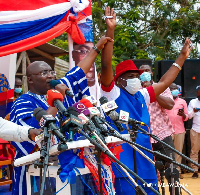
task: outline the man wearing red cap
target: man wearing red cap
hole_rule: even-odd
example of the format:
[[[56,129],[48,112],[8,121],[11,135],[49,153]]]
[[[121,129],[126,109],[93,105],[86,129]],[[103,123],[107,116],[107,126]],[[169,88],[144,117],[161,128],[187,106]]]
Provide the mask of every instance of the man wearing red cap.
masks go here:
[[[117,104],[119,108],[115,111],[123,110],[129,113],[131,118],[141,121],[150,126],[150,119],[147,107],[148,104],[155,101],[157,96],[165,90],[174,80],[178,74],[184,62],[187,58],[192,48],[190,45],[191,41],[187,38],[185,42],[181,52],[179,56],[175,62],[157,84],[146,88],[142,89],[139,77],[142,71],[137,69],[135,65],[131,60],[127,60],[118,64],[116,68],[116,74],[113,80],[112,61],[113,43],[107,43],[102,51],[102,56],[101,60],[102,64],[101,73],[101,88],[102,96],[106,96],[109,101],[114,100]],[[138,153],[136,153],[137,169],[137,174],[144,179],[147,183],[153,187],[157,182],[156,174],[154,165],[153,165],[142,156]],[[129,193],[134,194],[135,190],[128,184],[127,179],[123,176],[114,168],[113,168],[116,178],[115,182],[116,194],[127,194]],[[134,171],[133,150],[128,144],[122,144],[123,151],[120,155],[120,161],[126,165]],[[105,12],[105,16],[113,16],[112,18],[108,17],[106,18],[107,30],[106,35],[114,39],[114,31],[116,24],[116,15],[113,10],[114,9],[107,8]],[[137,135],[136,143],[140,144],[147,148],[151,148],[149,136],[139,133]],[[154,193],[145,187],[144,188],[148,195]],[[143,152],[151,158],[152,158],[152,155],[144,151]],[[143,128],[147,131],[149,130],[146,127]],[[127,131],[123,131],[123,133],[127,133]]]

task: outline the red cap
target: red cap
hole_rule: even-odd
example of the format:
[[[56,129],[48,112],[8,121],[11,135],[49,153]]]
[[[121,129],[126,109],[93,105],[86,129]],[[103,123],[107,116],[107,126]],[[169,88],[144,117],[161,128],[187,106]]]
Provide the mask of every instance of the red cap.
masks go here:
[[[54,105],[54,101],[57,100],[63,101],[63,95],[58,91],[54,89],[50,89],[52,90],[48,90],[47,93],[47,102],[50,106],[55,107]]]
[[[92,107],[93,107],[92,103],[87,99],[82,99],[78,102],[80,102],[86,106],[87,108]]]
[[[114,78],[115,82],[119,76],[128,71],[129,71],[133,70],[138,71],[139,74],[142,74],[143,72],[143,70],[139,70],[136,66],[132,60],[126,60],[120,63],[116,66],[116,74]]]

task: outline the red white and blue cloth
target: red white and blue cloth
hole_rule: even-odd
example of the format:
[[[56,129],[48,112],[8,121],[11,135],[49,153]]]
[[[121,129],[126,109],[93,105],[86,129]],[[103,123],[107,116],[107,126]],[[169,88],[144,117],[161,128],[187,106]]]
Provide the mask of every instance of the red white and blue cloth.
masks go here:
[[[0,56],[4,56],[10,54],[20,52],[25,50],[30,49],[45,43],[50,40],[60,35],[65,32],[68,32],[71,36],[74,42],[78,44],[83,44],[85,41],[85,39],[77,24],[77,22],[90,15],[91,15],[91,0],[33,0],[35,1],[27,0],[17,0],[19,1],[11,0],[7,1],[3,0],[0,0]]]

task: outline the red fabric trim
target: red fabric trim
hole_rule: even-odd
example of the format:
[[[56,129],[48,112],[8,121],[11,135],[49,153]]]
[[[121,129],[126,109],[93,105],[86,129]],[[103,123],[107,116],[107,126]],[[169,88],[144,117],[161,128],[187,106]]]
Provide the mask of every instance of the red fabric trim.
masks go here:
[[[149,94],[150,98],[150,103],[157,101],[156,100],[156,98],[154,90],[152,86],[150,86],[146,88]]]
[[[56,25],[52,28],[44,32],[34,36],[17,42],[7,45],[0,47],[0,56],[5,56],[11,54],[16,53],[30,49],[38,46],[43,44],[60,35],[66,31],[66,32],[70,34],[74,42],[75,42],[78,44],[83,44],[85,43],[85,39],[84,36],[79,28],[77,24],[77,22],[83,18],[83,16],[77,17],[77,19],[76,19],[72,16],[71,18],[70,16],[70,21],[67,21],[61,22]],[[68,15],[69,11],[67,14]]]
[[[48,6],[50,5],[62,3],[69,2],[69,0],[36,0],[32,1],[28,0],[24,1],[25,0],[11,0],[7,1],[3,0],[0,3],[0,11],[8,11],[29,10],[33,10]]]
[[[109,92],[113,89],[114,85],[115,84],[114,79],[113,79],[109,87],[106,87],[102,85],[102,84],[101,82],[101,87],[103,91],[108,92]]]
[[[11,89],[5,92],[0,93],[0,102],[5,101],[9,99],[14,97],[14,89]]]

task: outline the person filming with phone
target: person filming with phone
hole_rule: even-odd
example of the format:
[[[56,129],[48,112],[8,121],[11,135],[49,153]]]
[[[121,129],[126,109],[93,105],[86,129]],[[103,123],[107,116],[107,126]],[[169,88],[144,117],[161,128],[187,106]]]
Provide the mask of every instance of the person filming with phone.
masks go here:
[[[192,128],[190,131],[191,148],[190,157],[192,160],[198,163],[198,155],[200,148],[200,111],[200,86],[197,86],[196,88],[197,94],[197,98],[193,99],[189,102],[188,109],[189,119],[192,119],[193,117]],[[191,164],[191,169],[192,167],[195,171],[193,175],[192,174],[192,178],[198,178],[198,167],[195,165]]]

